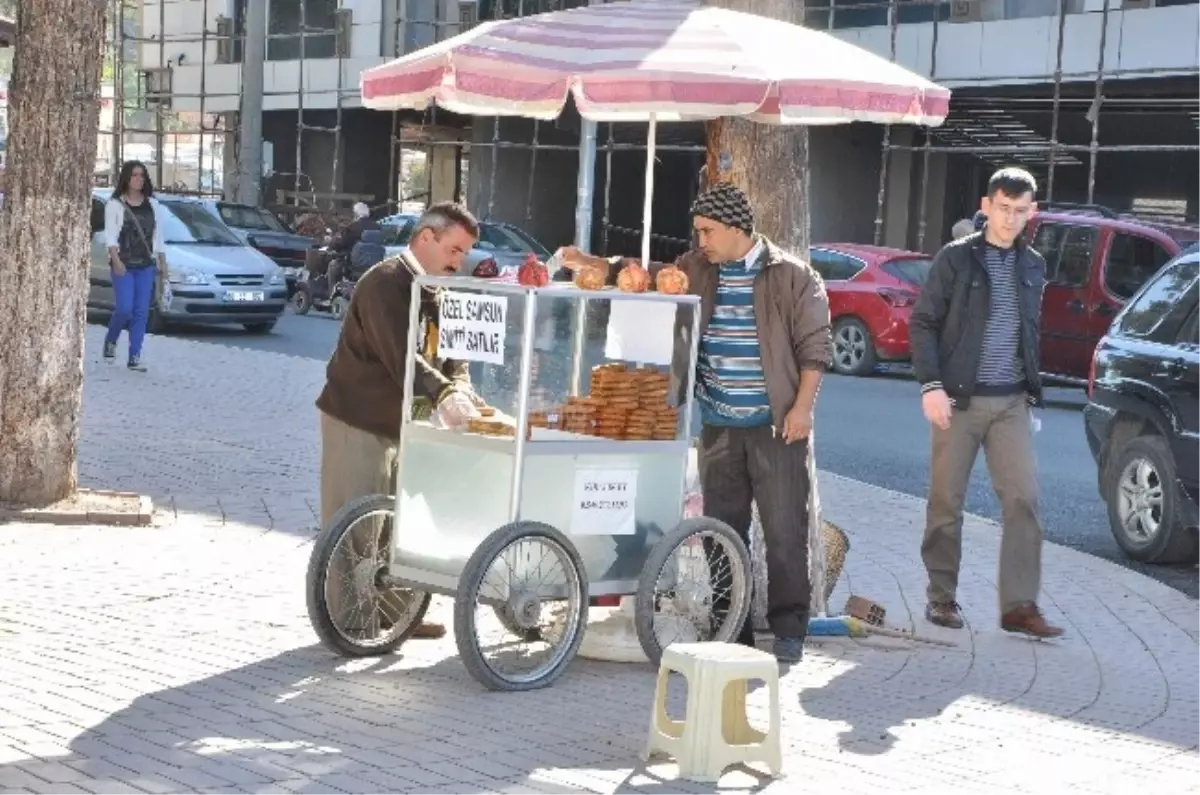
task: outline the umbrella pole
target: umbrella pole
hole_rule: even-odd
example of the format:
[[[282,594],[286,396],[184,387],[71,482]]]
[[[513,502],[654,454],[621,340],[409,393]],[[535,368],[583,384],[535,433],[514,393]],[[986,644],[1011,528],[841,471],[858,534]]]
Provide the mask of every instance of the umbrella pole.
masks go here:
[[[654,170],[656,155],[656,133],[657,123],[656,114],[651,113],[649,117],[646,151],[646,162],[643,215],[643,229],[641,251],[641,261],[644,267],[649,267],[650,259],[651,225],[654,183]]]

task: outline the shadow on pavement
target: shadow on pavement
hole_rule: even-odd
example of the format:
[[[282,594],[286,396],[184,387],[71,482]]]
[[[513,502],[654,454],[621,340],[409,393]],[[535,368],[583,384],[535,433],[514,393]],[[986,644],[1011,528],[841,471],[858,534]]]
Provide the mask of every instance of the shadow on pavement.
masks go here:
[[[0,766],[0,790],[21,786],[23,775],[82,785],[92,792],[144,791],[439,792],[498,791],[527,792],[716,792],[716,787],[669,778],[640,766],[655,678],[649,667],[579,661],[551,688],[523,693],[483,692],[454,656],[429,664],[401,654],[349,661],[335,658],[319,646],[298,649],[141,696],[68,742],[68,754]],[[404,646],[417,654],[438,648],[419,639]],[[178,659],[184,671],[197,665],[186,653]],[[124,679],[136,682],[139,672],[134,668]]]

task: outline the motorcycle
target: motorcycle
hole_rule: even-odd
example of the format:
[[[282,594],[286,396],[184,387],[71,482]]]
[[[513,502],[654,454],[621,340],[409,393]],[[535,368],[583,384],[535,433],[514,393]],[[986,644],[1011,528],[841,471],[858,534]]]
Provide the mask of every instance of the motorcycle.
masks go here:
[[[331,251],[327,247],[310,250],[308,260],[297,281],[295,294],[292,299],[295,314],[304,315],[314,310],[328,313],[339,320],[344,316],[353,294],[354,282],[346,278],[337,278],[334,284],[330,285],[330,272],[347,273],[348,266],[344,253]]]

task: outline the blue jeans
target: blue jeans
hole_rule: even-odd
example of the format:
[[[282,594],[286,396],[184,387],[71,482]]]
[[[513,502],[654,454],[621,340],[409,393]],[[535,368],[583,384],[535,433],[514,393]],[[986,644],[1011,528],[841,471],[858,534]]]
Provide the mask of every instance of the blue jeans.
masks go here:
[[[110,320],[106,337],[106,343],[116,343],[122,330],[129,327],[129,358],[140,356],[143,342],[147,327],[149,311],[155,292],[156,268],[152,265],[144,266],[127,266],[124,275],[111,274],[115,300],[115,308]]]

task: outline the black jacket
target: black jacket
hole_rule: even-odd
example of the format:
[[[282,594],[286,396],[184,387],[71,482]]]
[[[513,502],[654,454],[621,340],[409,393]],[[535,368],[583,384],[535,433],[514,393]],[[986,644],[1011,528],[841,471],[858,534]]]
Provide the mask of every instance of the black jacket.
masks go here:
[[[379,222],[368,216],[356,219],[346,226],[341,232],[337,247],[340,251],[352,252],[353,248],[360,241],[364,231],[381,229]]]
[[[990,305],[990,281],[984,264],[985,246],[983,234],[977,233],[946,245],[935,257],[927,280],[910,318],[910,338],[912,365],[923,392],[943,388],[957,408],[965,409],[976,387],[976,377]],[[1018,272],[1021,326],[1021,353],[1023,358],[1027,391],[1032,404],[1040,407],[1042,400],[1039,348],[1042,297],[1045,284],[1045,261],[1020,238],[1016,244],[1018,253],[1015,266]]]
[[[365,229],[361,234],[361,239],[356,243],[351,251],[350,258],[351,270],[345,274],[346,278],[353,279],[363,274],[371,267],[386,258],[387,254],[383,241],[383,232],[378,229]]]

